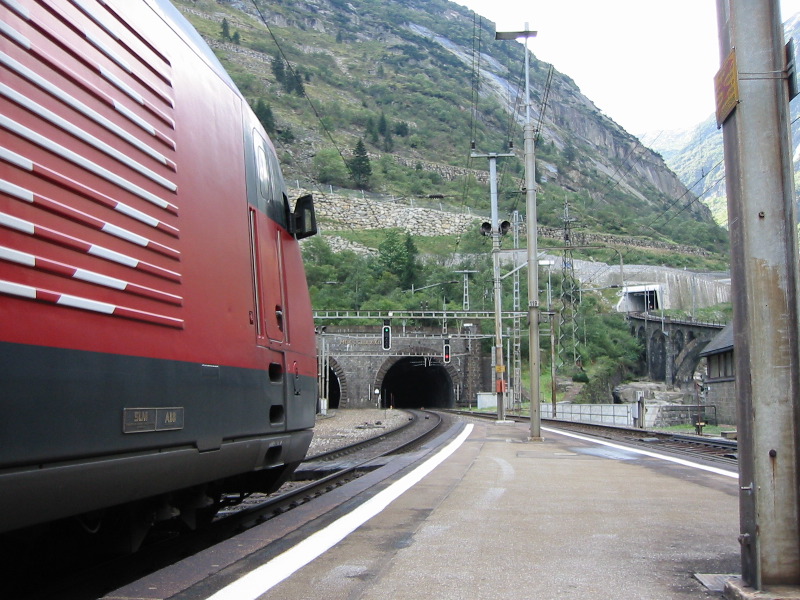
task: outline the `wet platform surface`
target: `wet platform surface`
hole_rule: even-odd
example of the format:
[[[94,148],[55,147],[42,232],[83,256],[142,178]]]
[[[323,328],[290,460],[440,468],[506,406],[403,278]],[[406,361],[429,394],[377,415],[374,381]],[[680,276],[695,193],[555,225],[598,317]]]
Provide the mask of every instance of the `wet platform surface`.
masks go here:
[[[421,599],[533,598],[540,600],[571,598],[657,599],[719,598],[722,594],[701,584],[700,578],[714,586],[725,577],[707,577],[739,571],[737,480],[726,466],[712,472],[619,447],[546,430],[544,442],[527,442],[528,426],[518,423],[478,423],[452,454],[374,516],[326,550],[314,549],[317,538],[306,538],[309,552],[320,555],[263,591],[256,585],[246,592],[255,598],[329,599]],[[244,598],[242,591],[208,583],[183,597]],[[224,578],[229,583],[270,558],[255,555]],[[340,511],[345,520],[366,499],[355,497]],[[396,465],[387,485],[405,472]],[[377,492],[372,488],[364,494],[374,497]]]

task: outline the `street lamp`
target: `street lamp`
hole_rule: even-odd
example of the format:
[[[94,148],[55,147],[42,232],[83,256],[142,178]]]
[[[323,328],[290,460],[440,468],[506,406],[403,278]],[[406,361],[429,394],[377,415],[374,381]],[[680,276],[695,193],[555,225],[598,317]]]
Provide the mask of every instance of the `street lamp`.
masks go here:
[[[530,440],[541,441],[541,420],[539,396],[540,376],[539,369],[540,359],[539,336],[538,262],[536,196],[535,167],[535,134],[530,113],[530,92],[528,38],[537,36],[537,31],[529,31],[527,22],[523,31],[509,32],[496,32],[495,40],[515,40],[521,38],[525,38],[525,95],[526,115],[524,133],[525,180],[526,192],[528,285],[529,348],[530,378],[530,399],[531,403],[530,426]]]

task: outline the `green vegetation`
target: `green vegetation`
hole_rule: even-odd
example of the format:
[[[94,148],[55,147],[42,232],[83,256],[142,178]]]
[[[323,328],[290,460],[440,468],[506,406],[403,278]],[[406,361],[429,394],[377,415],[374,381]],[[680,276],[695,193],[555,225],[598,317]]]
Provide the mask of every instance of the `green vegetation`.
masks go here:
[[[692,320],[709,323],[730,323],[733,318],[732,303],[725,303],[709,307],[697,308],[694,310],[694,314],[690,314],[690,310],[681,310],[675,309],[663,311],[665,316],[679,320]]]
[[[464,255],[463,262],[445,267],[435,256],[422,263],[414,238],[398,230],[387,230],[381,235],[373,231],[374,239],[382,239],[375,254],[367,256],[348,251],[333,253],[324,238],[317,236],[304,242],[303,250],[312,303],[317,310],[378,311],[401,310],[460,310],[463,297],[463,279],[453,271],[476,270],[470,281],[470,304],[473,309],[489,310],[493,307],[490,257],[488,253]],[[577,312],[576,350],[579,360],[577,365],[569,365],[561,369],[561,373],[586,382],[582,399],[587,401],[601,397],[607,399],[613,386],[633,372],[638,364],[641,353],[638,340],[631,336],[622,314],[610,313],[610,303],[600,293],[583,293]],[[542,397],[549,397],[550,339],[543,335],[541,343]],[[503,302],[506,307],[512,306],[512,287],[510,279],[505,281]],[[420,319],[407,325],[438,327],[440,322],[428,319]],[[545,307],[547,279],[540,279],[540,300]],[[528,346],[526,337],[522,342],[523,361],[527,361]],[[560,284],[560,274],[554,274],[550,281],[556,290]],[[491,333],[492,324],[485,324],[482,331]],[[527,304],[527,294],[523,291],[521,301],[523,306]],[[487,353],[491,341],[485,339]]]
[[[372,175],[372,171],[370,161],[363,140],[359,139],[353,151],[353,157],[347,164],[351,177],[356,186],[361,189],[370,189],[370,179]]]
[[[710,197],[704,199],[704,203],[708,206],[712,213],[714,220],[722,227],[727,228],[728,222],[728,214],[727,199],[723,197]]]

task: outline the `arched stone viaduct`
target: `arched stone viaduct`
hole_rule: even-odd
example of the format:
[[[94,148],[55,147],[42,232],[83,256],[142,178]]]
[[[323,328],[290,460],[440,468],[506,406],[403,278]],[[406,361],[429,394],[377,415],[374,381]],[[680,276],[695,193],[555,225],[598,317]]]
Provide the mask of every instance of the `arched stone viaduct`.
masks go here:
[[[382,346],[381,326],[340,328],[330,326],[316,336],[323,388],[320,395],[327,398],[329,408],[356,408],[379,407],[413,408],[417,407],[449,408],[474,402],[478,392],[488,388],[484,380],[489,375],[489,367],[481,356],[479,337],[431,330],[404,331],[394,328],[391,338],[391,348],[385,351]],[[449,363],[445,361],[443,353],[446,341],[450,347]]]
[[[631,334],[641,340],[645,350],[644,359],[649,380],[663,381],[669,385],[684,389],[692,382],[693,375],[700,361],[699,354],[724,326],[725,324],[675,320],[659,317],[649,313],[628,313],[627,317],[630,324]]]

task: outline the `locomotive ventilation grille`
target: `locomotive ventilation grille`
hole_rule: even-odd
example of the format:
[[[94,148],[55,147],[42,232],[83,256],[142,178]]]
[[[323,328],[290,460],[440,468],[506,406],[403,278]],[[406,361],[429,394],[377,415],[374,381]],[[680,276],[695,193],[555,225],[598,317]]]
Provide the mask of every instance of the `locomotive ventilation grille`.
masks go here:
[[[174,104],[171,63],[142,31],[136,31],[121,18],[110,0],[40,0],[23,4],[15,0],[0,0],[0,197],[0,294],[176,328],[183,328],[178,220]]]

